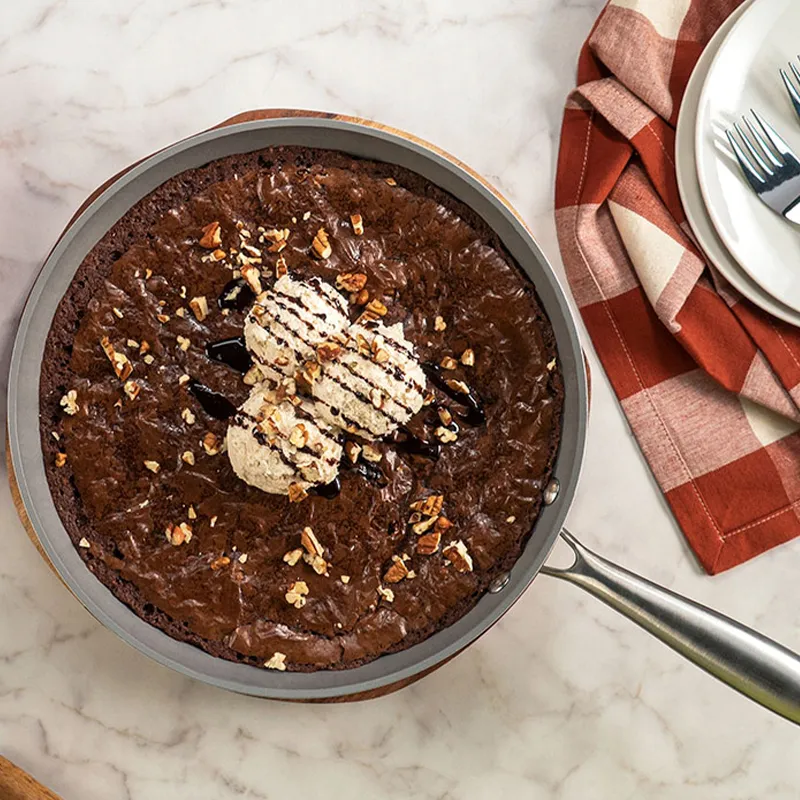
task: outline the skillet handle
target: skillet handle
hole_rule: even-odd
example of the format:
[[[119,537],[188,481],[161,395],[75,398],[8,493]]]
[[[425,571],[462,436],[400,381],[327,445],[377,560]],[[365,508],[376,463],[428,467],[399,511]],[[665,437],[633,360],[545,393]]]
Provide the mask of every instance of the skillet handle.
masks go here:
[[[578,585],[630,619],[702,669],[761,705],[795,723],[800,725],[800,657],[783,646],[721,614],[634,574],[590,551],[565,530],[560,534],[575,553],[575,562],[567,569],[544,566],[542,572]]]

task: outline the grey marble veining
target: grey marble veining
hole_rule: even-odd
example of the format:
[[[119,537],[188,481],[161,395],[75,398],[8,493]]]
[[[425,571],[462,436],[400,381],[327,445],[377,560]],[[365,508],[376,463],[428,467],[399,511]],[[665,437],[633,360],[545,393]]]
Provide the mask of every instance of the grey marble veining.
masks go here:
[[[3,480],[0,507],[3,544],[0,564],[0,750],[69,800],[228,800],[234,798],[396,798],[493,800],[499,798],[724,800],[798,797],[797,730],[734,695],[576,589],[541,577],[498,626],[454,662],[403,692],[369,703],[335,706],[288,705],[238,697],[192,682],[151,663],[95,623],[38,558],[17,520]],[[560,270],[552,216],[552,184],[563,100],[573,81],[578,49],[603,0],[344,0],[340,2],[236,0],[29,0],[0,7],[0,289],[0,367],[5,378],[16,319],[38,267],[75,208],[97,184],[135,159],[237,112],[254,107],[307,107],[370,117],[409,130],[451,151],[489,178],[514,202]],[[592,548],[800,649],[796,594],[800,544],[791,544],[715,579],[700,574],[646,468],[592,353],[594,385],[588,456],[570,525]]]

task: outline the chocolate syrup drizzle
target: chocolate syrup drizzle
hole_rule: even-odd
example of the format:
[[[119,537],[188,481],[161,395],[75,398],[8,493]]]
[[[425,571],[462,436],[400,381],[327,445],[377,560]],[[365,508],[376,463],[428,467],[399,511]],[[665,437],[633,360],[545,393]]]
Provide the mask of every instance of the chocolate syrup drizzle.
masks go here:
[[[249,370],[253,363],[249,352],[246,347],[244,337],[236,337],[207,344],[205,350],[207,357],[212,360],[222,363],[243,374]]]
[[[456,402],[468,408],[466,413],[457,412],[458,417],[467,425],[476,426],[485,423],[486,417],[482,402],[475,390],[471,389],[467,395],[450,387],[447,382],[447,378],[443,369],[438,365],[426,361],[422,367],[429,379],[441,390]]]
[[[223,395],[210,389],[210,388],[196,380],[191,380],[188,385],[189,391],[193,394],[207,414],[215,419],[224,420],[228,419],[236,414],[237,410],[235,406]]]
[[[220,309],[227,309],[241,312],[253,305],[255,298],[255,294],[251,288],[244,279],[240,278],[228,282],[224,287],[218,298],[218,305]]]

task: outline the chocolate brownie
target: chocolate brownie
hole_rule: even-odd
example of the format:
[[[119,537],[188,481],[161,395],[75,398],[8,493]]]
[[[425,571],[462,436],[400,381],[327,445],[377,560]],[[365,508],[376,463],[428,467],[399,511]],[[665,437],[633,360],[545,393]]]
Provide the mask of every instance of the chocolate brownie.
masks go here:
[[[480,216],[415,173],[331,151],[278,147],[216,161],[173,177],[126,213],[88,254],[58,308],[47,340],[40,384],[41,437],[50,489],[65,527],[91,572],[149,624],[221,658],[300,671],[349,668],[417,643],[467,613],[495,578],[516,561],[537,519],[559,441],[563,393],[553,334],[531,284]],[[370,444],[348,439],[337,484],[292,497],[264,492],[238,479],[224,448],[229,423],[208,398],[232,409],[241,405],[251,391],[235,358],[210,359],[215,342],[240,339],[255,289],[268,289],[285,269],[293,279],[338,285],[353,320],[376,308],[386,326],[399,322],[428,373],[425,404],[402,431]]]

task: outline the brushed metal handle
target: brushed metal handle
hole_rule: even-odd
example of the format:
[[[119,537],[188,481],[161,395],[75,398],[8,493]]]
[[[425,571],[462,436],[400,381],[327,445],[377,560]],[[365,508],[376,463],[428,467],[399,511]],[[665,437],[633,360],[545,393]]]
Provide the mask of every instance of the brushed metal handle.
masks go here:
[[[761,705],[795,723],[800,725],[800,656],[770,639],[724,615],[662,587],[619,566],[592,552],[565,530],[560,534],[574,552],[575,562],[568,568],[543,567],[542,572],[577,585],[633,621],[689,660],[715,677]]]

